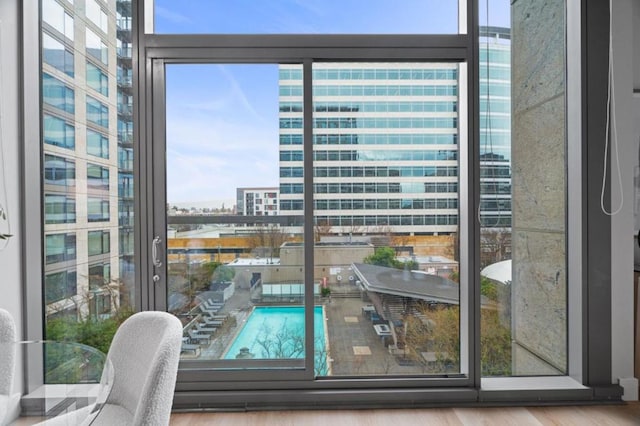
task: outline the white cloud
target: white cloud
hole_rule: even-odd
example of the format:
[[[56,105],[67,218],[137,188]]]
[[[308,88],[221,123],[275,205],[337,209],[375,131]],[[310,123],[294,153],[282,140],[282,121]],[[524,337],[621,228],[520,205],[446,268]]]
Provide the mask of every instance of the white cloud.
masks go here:
[[[183,15],[173,11],[165,8],[161,6],[155,5],[154,10],[156,15],[165,19],[171,22],[179,24],[185,24],[192,23],[191,19]]]
[[[278,131],[268,133],[263,129],[239,126],[215,121],[205,122],[201,120],[184,120],[173,123],[168,131],[167,160],[167,185],[168,203],[179,202],[234,198],[237,187],[254,186],[278,186]]]

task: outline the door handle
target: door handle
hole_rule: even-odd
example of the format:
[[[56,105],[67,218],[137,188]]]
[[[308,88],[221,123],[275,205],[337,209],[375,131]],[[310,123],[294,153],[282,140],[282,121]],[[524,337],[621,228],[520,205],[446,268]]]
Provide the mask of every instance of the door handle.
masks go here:
[[[160,260],[158,256],[158,249],[161,243],[161,240],[159,236],[157,236],[153,239],[152,244],[152,260],[154,267],[160,267],[162,266],[162,262]]]

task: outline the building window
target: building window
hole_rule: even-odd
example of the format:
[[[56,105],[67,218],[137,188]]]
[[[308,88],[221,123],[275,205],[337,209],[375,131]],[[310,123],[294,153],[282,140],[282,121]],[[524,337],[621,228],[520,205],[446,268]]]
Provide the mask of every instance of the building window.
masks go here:
[[[68,270],[45,275],[45,303],[49,304],[75,296],[77,293],[77,274],[75,270]]]
[[[105,293],[95,293],[93,297],[93,302],[91,305],[91,312],[92,316],[100,318],[106,317],[110,316],[111,312],[112,304],[111,299],[111,295],[108,291]]]
[[[42,0],[42,11],[43,21],[59,32],[61,35],[66,37],[69,41],[73,42],[74,38],[74,20],[56,0]]]
[[[45,184],[50,185],[56,185],[70,187],[75,185],[75,162],[66,158],[47,154],[45,154],[44,165],[45,170],[44,177]]]
[[[110,204],[108,199],[89,197],[87,201],[87,216],[89,222],[104,222],[110,220],[109,208],[109,204]]]
[[[52,234],[46,235],[45,254],[46,264],[50,264],[75,260],[76,258],[76,237],[75,233],[66,233],[62,234]]]
[[[108,168],[92,164],[87,164],[87,184],[89,188],[98,189],[109,190],[109,170]]]
[[[105,128],[109,127],[108,107],[104,104],[91,96],[87,96],[86,100],[87,120],[89,122],[96,124]]]
[[[45,224],[70,223],[75,223],[76,219],[76,202],[75,198],[64,195],[45,194]]]
[[[43,116],[43,138],[45,143],[56,146],[69,149],[75,149],[75,130],[74,126],[70,124],[63,119],[51,115],[45,114]]]
[[[107,15],[96,0],[86,0],[85,6],[86,8],[86,14],[87,18],[99,28],[107,35],[108,30],[108,26]]]
[[[70,114],[74,114],[75,108],[74,90],[66,85],[61,81],[54,77],[44,72],[42,77],[43,83],[43,102],[48,105],[61,110]]]
[[[118,191],[119,197],[128,199],[133,198],[134,194],[133,181],[133,176],[127,174],[121,173],[118,178]]]
[[[88,231],[88,252],[89,256],[99,255],[104,254],[108,254],[110,251],[110,232],[105,230],[101,230],[97,231]]]
[[[106,285],[110,283],[111,279],[111,270],[110,263],[107,262],[103,263],[89,265],[89,289],[93,291],[93,290],[97,290],[102,288]]]
[[[91,129],[87,128],[87,154],[106,159],[110,158],[109,157],[109,138],[101,133],[98,132]]]
[[[63,72],[69,76],[74,78],[74,56],[72,52],[66,48],[64,44],[45,32],[43,32],[42,44],[43,54],[42,56],[43,62]]]
[[[95,32],[88,28],[86,28],[86,54],[96,59],[101,62],[105,65],[108,65],[108,50],[107,46]]]
[[[87,61],[86,66],[86,73],[87,85],[91,88],[95,90],[105,96],[108,96],[108,78],[106,74],[98,67],[91,62]]]

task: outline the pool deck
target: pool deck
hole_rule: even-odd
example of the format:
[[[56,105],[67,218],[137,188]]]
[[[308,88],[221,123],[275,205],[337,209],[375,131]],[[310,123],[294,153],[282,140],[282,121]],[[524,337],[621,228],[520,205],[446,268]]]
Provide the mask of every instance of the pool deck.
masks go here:
[[[423,363],[416,363],[401,354],[394,354],[392,349],[385,345],[384,339],[393,339],[389,336],[379,336],[371,320],[362,309],[370,303],[355,297],[333,297],[324,301],[329,348],[331,376],[401,375],[424,374],[426,369]],[[183,355],[183,359],[222,359],[253,309],[248,290],[240,289],[228,300],[218,314],[227,314],[235,318],[235,321],[228,321],[215,334],[210,345],[202,347],[199,356]]]

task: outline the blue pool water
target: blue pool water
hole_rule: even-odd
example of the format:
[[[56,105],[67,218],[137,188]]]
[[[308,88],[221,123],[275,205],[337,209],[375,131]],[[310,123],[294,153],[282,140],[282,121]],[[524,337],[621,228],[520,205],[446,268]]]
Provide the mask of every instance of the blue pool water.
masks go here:
[[[254,359],[304,358],[304,307],[259,306],[255,307],[244,326],[225,355],[225,359],[235,359],[241,348],[248,348]],[[314,332],[315,364],[316,374],[326,374],[326,363],[327,355],[324,329],[323,310],[321,306],[315,306],[314,311]]]

